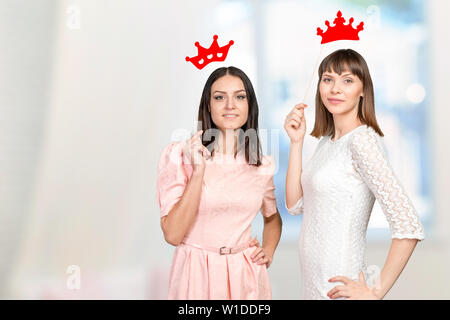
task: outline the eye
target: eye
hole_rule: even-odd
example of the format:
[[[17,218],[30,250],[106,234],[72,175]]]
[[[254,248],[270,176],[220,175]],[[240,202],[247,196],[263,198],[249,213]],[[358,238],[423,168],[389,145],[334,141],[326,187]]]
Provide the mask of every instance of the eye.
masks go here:
[[[324,77],[322,81],[326,83],[330,82],[332,79],[328,77]]]
[[[350,78],[347,78],[343,81],[346,83],[351,83],[354,81]]]
[[[222,100],[223,98],[223,96],[221,95],[218,95],[214,96],[214,99],[217,100]]]
[[[238,94],[237,99],[242,100],[246,99],[246,96],[244,95],[239,95]]]

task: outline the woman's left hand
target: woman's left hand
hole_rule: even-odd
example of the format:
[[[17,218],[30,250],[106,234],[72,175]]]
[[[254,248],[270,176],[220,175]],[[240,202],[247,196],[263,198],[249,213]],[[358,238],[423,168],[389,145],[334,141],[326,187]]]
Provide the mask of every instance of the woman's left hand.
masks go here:
[[[335,282],[339,281],[344,283],[344,285],[339,285],[330,290],[327,294],[330,299],[334,299],[340,297],[344,297],[348,300],[381,300],[375,293],[375,288],[369,288],[366,283],[362,270],[359,275],[359,280],[355,281],[343,276],[337,276],[330,279],[329,278],[329,282]]]
[[[272,262],[272,256],[268,255],[265,251],[263,247],[260,246],[258,241],[255,237],[250,243],[249,246],[257,246],[256,250],[252,253],[250,257],[253,260],[251,261],[260,265],[266,264],[266,267],[269,268],[269,267]]]

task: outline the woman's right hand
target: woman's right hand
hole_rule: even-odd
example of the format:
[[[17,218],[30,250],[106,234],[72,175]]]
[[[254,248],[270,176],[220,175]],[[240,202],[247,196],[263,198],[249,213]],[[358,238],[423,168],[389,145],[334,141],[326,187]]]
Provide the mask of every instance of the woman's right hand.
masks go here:
[[[292,143],[293,142],[299,142],[303,140],[306,132],[306,121],[304,115],[304,109],[308,106],[302,103],[294,106],[292,110],[287,116],[285,122],[284,127]]]
[[[209,151],[202,143],[201,136],[204,130],[200,130],[188,140],[186,142],[183,152],[183,162],[186,164],[191,164],[193,167],[193,173],[203,173],[205,169],[206,165],[206,159],[212,155]]]

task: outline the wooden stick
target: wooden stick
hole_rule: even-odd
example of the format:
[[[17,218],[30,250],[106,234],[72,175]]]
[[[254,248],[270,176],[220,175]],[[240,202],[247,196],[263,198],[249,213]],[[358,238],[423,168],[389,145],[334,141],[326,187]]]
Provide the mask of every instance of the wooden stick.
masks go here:
[[[304,98],[302,102],[305,103],[309,92],[312,81],[314,77],[314,75],[316,71],[317,66],[323,50],[324,45],[319,46],[321,47],[319,54],[317,57],[313,70],[313,72],[310,78]]]

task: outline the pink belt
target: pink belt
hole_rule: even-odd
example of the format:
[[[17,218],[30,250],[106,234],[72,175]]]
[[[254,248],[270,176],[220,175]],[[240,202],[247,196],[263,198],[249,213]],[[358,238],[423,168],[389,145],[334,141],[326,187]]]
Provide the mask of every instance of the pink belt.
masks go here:
[[[193,243],[188,239],[185,239],[181,242],[186,245],[213,252],[218,253],[222,255],[234,254],[242,251],[248,248],[249,246],[250,241],[247,242],[241,245],[233,247],[219,247],[221,248],[207,246],[203,245],[200,245]]]

